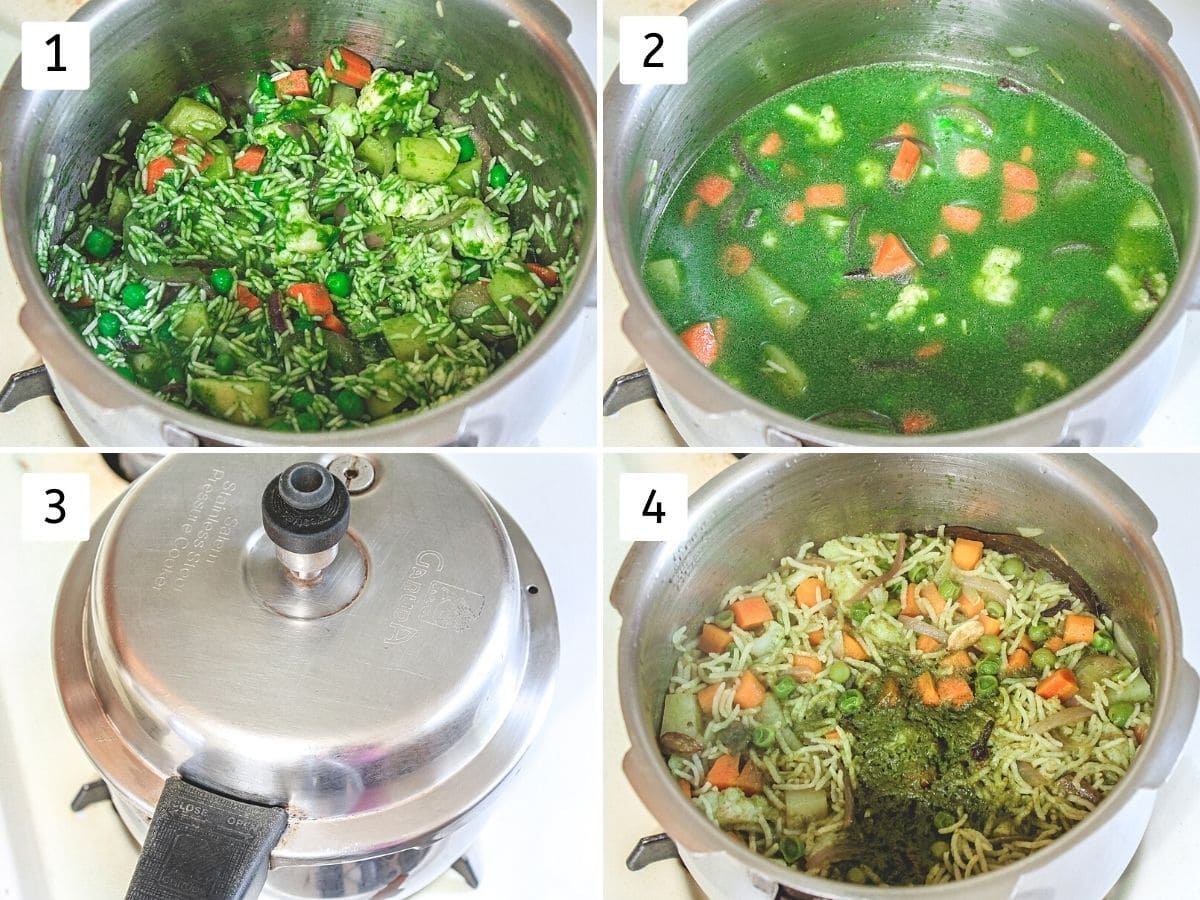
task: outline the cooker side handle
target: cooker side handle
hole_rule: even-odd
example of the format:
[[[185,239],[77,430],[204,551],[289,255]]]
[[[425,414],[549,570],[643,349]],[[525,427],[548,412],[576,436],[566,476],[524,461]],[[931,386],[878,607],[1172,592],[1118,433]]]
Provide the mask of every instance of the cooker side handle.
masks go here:
[[[1146,765],[1139,778],[1139,787],[1156,791],[1172,774],[1190,734],[1197,715],[1197,705],[1200,698],[1200,677],[1190,665],[1180,660],[1171,693],[1171,704],[1169,708],[1157,706],[1151,728],[1152,739],[1156,741],[1155,752],[1145,760]]]
[[[1170,20],[1158,7],[1148,0],[1126,0],[1125,6],[1129,8],[1131,15],[1147,30],[1164,43],[1169,42],[1173,36],[1173,26]]]
[[[238,900],[257,896],[265,882],[270,855],[286,829],[288,817],[284,809],[248,803],[213,793],[175,776],[167,780],[159,799],[125,900],[177,900],[182,897],[203,897],[209,900]]]

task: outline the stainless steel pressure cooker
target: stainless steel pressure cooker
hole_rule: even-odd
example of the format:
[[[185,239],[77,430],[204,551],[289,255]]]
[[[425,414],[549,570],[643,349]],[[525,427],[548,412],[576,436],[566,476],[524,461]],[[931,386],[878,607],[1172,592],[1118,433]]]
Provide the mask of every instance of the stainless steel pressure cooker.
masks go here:
[[[558,653],[557,618],[547,575],[518,525],[485,494],[434,455],[299,457],[183,454],[158,463],[103,514],[90,541],[78,549],[61,586],[54,626],[54,665],[67,718],[101,776],[127,829],[143,847],[128,897],[135,898],[401,898],[418,891],[462,857],[530,744],[547,710]]]

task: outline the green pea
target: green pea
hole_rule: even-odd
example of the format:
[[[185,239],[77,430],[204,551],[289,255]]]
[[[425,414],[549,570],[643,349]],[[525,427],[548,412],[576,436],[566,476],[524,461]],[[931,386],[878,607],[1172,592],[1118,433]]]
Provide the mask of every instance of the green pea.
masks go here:
[[[1114,641],[1110,636],[1103,632],[1096,633],[1091,642],[1091,647],[1098,652],[1106,654],[1111,653],[1115,645]]]
[[[314,395],[310,392],[301,388],[293,394],[290,401],[293,408],[300,411],[307,410],[315,400]]]
[[[219,268],[213,271],[210,276],[210,282],[215,290],[222,294],[228,293],[232,288],[234,281],[233,273],[229,269]]]
[[[944,830],[953,826],[957,820],[957,817],[946,811],[939,811],[934,815],[933,822],[935,828],[940,831]]]
[[[128,381],[135,382],[136,380],[134,373],[130,367],[122,365],[115,367],[115,371]]]
[[[94,227],[89,230],[84,242],[84,249],[88,254],[97,259],[103,259],[111,253],[114,247],[114,238],[107,232],[99,228]]]
[[[459,152],[459,162],[462,163],[472,160],[476,154],[476,145],[470,135],[463,135],[458,138]]]
[[[786,863],[790,865],[801,859],[804,855],[805,848],[802,842],[793,837],[784,837],[780,842],[779,846],[781,855]]]
[[[751,740],[754,745],[761,749],[767,749],[773,745],[775,740],[775,730],[766,726],[758,726],[753,729]]]
[[[866,883],[867,877],[865,870],[857,866],[855,866],[848,870],[846,877],[848,882],[861,885]]]
[[[836,683],[841,684],[848,682],[851,676],[851,669],[844,661],[838,660],[829,666],[827,671],[830,679]]]
[[[128,283],[122,288],[121,299],[124,305],[131,310],[140,308],[145,305],[148,294],[148,289],[144,285],[137,283]]]
[[[488,175],[488,183],[490,187],[498,189],[503,187],[509,183],[511,177],[509,172],[502,163],[497,162],[491,168]]]
[[[1046,648],[1040,648],[1033,653],[1031,657],[1031,661],[1035,668],[1044,670],[1055,664],[1057,657],[1054,652]]]
[[[114,337],[120,332],[122,325],[120,318],[113,313],[109,312],[105,312],[99,317],[98,322],[97,329],[102,336],[107,337]]]
[[[790,676],[784,676],[777,681],[773,687],[774,694],[781,700],[787,700],[795,691],[797,687],[797,682]]]
[[[1124,728],[1134,713],[1134,704],[1122,701],[1111,704],[1108,709],[1108,717],[1111,723],[1120,728]]]
[[[320,430],[321,426],[320,418],[315,414],[311,412],[303,412],[297,415],[296,420],[297,424],[301,431],[311,432]]]
[[[1028,636],[1031,641],[1040,643],[1046,641],[1052,635],[1052,628],[1048,625],[1042,622],[1037,622],[1030,625],[1027,631]]]
[[[259,73],[257,77],[257,87],[260,92],[274,95],[275,91],[274,83],[269,73]]]
[[[988,616],[995,619],[1003,619],[1006,612],[1004,605],[996,601],[988,601],[985,607]]]
[[[961,593],[961,587],[955,582],[948,580],[943,580],[938,585],[938,590],[947,601],[952,601],[958,598]]]
[[[919,583],[925,580],[929,571],[925,565],[917,565],[909,572],[909,580],[913,583]]]
[[[978,640],[977,645],[980,650],[985,654],[992,655],[1000,654],[1003,648],[1003,643],[999,637],[992,635],[985,635]]]
[[[931,845],[930,850],[931,854],[936,858],[940,859],[950,852],[950,845],[944,841],[936,841]]]
[[[255,126],[262,126],[266,121],[266,114],[262,111],[258,111],[253,114],[252,121]]]
[[[734,623],[734,616],[731,610],[726,609],[718,612],[714,618],[714,624],[721,628],[726,629],[731,628]]]
[[[976,671],[981,675],[988,675],[993,676],[998,675],[1002,667],[1001,661],[999,657],[994,655],[988,655],[980,658],[976,664]]]
[[[338,271],[334,271],[325,279],[325,285],[331,294],[338,297],[344,298],[349,296],[351,288],[351,283],[349,275],[344,272]]]
[[[232,374],[237,369],[237,361],[233,354],[226,352],[221,352],[215,357],[213,365],[215,370],[221,375],[227,376]]]
[[[865,703],[865,698],[861,691],[857,689],[849,689],[843,693],[836,703],[837,707],[840,712],[846,715],[852,714],[862,709]]]
[[[185,378],[185,374],[183,368],[177,364],[171,363],[166,366],[164,372],[167,381],[180,384],[184,382]]]
[[[1021,576],[1025,571],[1025,565],[1022,560],[1016,557],[1009,557],[1002,562],[999,568],[1001,574],[1010,579]]]
[[[994,675],[986,674],[977,675],[975,689],[976,696],[982,698],[989,697],[997,693],[999,686],[998,678]]]
[[[891,616],[896,616],[900,613],[902,606],[898,600],[890,600],[884,605],[883,610],[884,613]]]
[[[348,388],[344,388],[338,392],[335,398],[335,403],[340,412],[349,420],[356,420],[362,417],[365,412],[365,402],[358,394]]]
[[[850,616],[855,625],[860,625],[871,612],[871,606],[869,602],[864,600],[857,603],[852,606],[850,612]]]

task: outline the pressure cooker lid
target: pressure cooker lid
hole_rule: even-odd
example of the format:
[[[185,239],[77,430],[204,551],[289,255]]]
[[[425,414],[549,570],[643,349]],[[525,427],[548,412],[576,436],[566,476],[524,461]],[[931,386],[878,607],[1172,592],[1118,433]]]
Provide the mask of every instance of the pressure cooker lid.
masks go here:
[[[527,744],[555,662],[556,632],[552,609],[522,577],[545,579],[521,571],[513,541],[515,528],[482,492],[434,456],[409,454],[357,459],[241,455],[178,455],[159,464],[132,487],[108,522],[96,552],[80,647],[87,667],[60,665],[60,684],[71,715],[72,680],[85,679],[102,716],[72,716],[77,731],[103,771],[110,751],[96,748],[112,738],[121,750],[105,772],[153,806],[153,787],[175,774],[220,793],[286,807],[296,821],[389,814],[389,829],[431,827],[471,806],[507,773]],[[365,830],[354,842],[374,840]]]

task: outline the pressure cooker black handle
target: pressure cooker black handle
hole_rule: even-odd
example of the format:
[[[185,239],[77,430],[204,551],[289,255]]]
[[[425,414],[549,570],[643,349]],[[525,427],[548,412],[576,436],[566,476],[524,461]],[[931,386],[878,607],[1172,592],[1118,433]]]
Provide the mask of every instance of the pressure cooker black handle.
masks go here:
[[[270,856],[286,828],[288,816],[284,809],[243,802],[207,790],[176,777],[168,779],[158,802],[125,900],[238,900],[257,896],[265,880]]]

